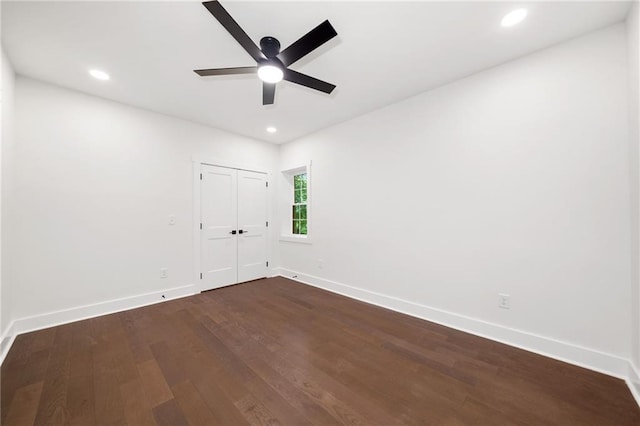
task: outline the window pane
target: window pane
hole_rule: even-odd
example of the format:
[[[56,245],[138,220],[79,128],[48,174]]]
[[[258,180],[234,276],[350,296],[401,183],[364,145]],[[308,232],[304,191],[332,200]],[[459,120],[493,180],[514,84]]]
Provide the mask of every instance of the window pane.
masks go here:
[[[292,207],[292,233],[298,235],[307,235],[307,208],[306,204],[308,200],[307,185],[307,177],[306,173],[301,173],[303,174],[294,175],[293,178],[294,205]]]
[[[301,189],[306,188],[306,174],[301,174],[299,175],[295,175],[294,178],[294,189]]]

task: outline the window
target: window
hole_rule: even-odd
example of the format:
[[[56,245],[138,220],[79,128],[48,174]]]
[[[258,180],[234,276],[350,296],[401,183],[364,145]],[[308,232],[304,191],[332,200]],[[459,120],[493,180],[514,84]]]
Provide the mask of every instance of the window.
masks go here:
[[[297,235],[307,235],[308,231],[307,220],[307,201],[308,197],[307,182],[307,173],[302,173],[293,175],[293,194],[292,217],[292,234]]]
[[[311,244],[311,236],[313,232],[312,190],[311,161],[309,163],[295,167],[290,168],[282,171],[280,184],[282,188],[279,211],[281,212],[280,229],[280,241],[284,241],[296,243]]]

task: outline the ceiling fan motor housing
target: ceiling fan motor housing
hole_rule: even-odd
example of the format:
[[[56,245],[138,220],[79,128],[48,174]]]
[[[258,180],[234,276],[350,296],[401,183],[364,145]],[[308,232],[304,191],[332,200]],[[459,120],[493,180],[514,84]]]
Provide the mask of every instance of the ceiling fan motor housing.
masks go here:
[[[276,38],[269,36],[265,36],[260,41],[260,47],[265,56],[270,59],[273,58],[280,53],[280,48],[281,46],[279,42]]]

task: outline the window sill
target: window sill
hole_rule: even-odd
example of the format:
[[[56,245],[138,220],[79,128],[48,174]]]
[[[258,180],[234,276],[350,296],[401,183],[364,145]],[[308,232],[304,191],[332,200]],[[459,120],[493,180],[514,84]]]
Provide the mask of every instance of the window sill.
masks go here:
[[[302,236],[291,234],[289,235],[281,235],[279,239],[280,241],[285,242],[289,242],[305,244],[312,244],[312,242],[309,236]]]

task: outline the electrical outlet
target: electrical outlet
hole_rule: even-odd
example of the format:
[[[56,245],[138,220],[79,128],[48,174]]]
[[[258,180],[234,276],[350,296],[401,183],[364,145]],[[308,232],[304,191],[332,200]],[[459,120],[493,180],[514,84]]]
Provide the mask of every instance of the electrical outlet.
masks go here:
[[[160,278],[164,278],[163,279],[168,277],[168,269],[166,268],[161,268],[160,271]]]
[[[169,215],[169,217],[168,224],[171,225],[175,225],[176,221],[176,219],[175,215]]]
[[[501,293],[497,295],[499,296],[498,304],[498,307],[504,309],[510,309],[510,295]]]

